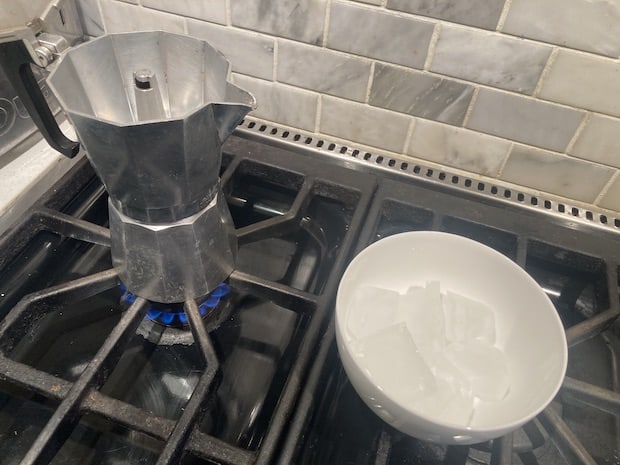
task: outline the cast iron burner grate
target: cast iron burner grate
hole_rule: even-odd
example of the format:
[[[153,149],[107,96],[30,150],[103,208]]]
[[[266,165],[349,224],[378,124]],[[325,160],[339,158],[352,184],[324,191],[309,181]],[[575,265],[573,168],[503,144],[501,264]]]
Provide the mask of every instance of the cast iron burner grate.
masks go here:
[[[6,290],[0,303],[3,318],[0,328],[0,380],[4,391],[29,401],[44,402],[52,412],[19,464],[61,463],[77,430],[84,437],[104,419],[104,429],[129,431],[127,438],[156,453],[146,454],[157,463],[214,463],[243,464],[271,462],[277,450],[327,318],[331,299],[375,189],[374,177],[364,174],[348,175],[346,169],[326,170],[325,166],[307,168],[301,160],[289,160],[282,169],[278,166],[284,153],[268,151],[260,160],[234,153],[224,155],[222,183],[236,221],[240,250],[239,269],[230,276],[229,283],[216,291],[218,299],[230,291],[239,299],[251,300],[250,308],[264,312],[266,307],[285,308],[299,316],[292,331],[300,336],[285,349],[241,335],[240,340],[249,347],[259,345],[265,354],[284,359],[286,354],[269,355],[284,349],[294,361],[289,363],[273,403],[274,411],[258,412],[252,422],[268,424],[263,433],[254,425],[245,438],[219,437],[219,425],[211,425],[213,434],[204,431],[205,410],[217,409],[216,388],[227,381],[225,366],[209,332],[227,324],[217,320],[220,308],[215,308],[204,319],[199,306],[207,302],[186,301],[182,306],[192,336],[189,340],[198,350],[204,368],[178,418],[167,418],[112,396],[106,384],[127,353],[135,349],[130,342],[137,332],[147,340],[158,330],[144,321],[161,317],[148,301],[125,292],[114,269],[105,269],[109,260],[98,260],[94,274],[83,273],[78,266],[62,266],[55,251],[64,259],[75,252],[77,263],[84,261],[84,255],[108,255],[109,232],[105,227],[105,214],[98,213],[95,204],[105,204],[105,194],[95,182],[89,165],[76,169],[66,184],[58,187],[28,214],[23,223],[2,240],[0,265]],[[97,352],[73,380],[37,367],[35,360],[23,347],[25,339],[32,338],[36,327],[52,313],[61,318],[74,311],[68,304],[91,301],[111,291],[125,308],[108,310],[119,315]],[[188,332],[168,327],[166,347],[188,345]],[[275,250],[287,259],[276,263],[271,256]],[[267,197],[261,195],[271,185],[279,192]],[[74,194],[82,192],[84,202],[76,202]],[[66,320],[72,325],[80,324],[73,316]],[[182,323],[178,311],[174,318]]]
[[[242,434],[224,434],[211,412],[221,412],[220,386],[239,384],[245,372],[231,378],[222,327],[233,335],[237,322],[231,309],[210,312],[221,318],[202,318],[199,301],[183,303],[189,330],[144,323],[151,304],[139,298],[115,310],[106,305],[121,296],[117,272],[109,267],[109,233],[105,226],[105,193],[85,162],[26,214],[22,223],[0,239],[0,391],[26,404],[44,404],[49,413],[25,426],[14,420],[15,433],[31,439],[21,464],[68,463],[95,431],[119,436],[147,450],[139,463],[306,464],[357,464],[400,465],[424,463],[469,464],[539,464],[563,462],[590,464],[614,460],[620,436],[617,350],[620,346],[614,322],[620,312],[618,272],[620,245],[614,222],[603,221],[601,213],[571,208],[560,212],[557,202],[473,182],[462,176],[372,154],[248,119],[226,144],[221,182],[236,224],[239,244],[245,251],[229,281],[231,303],[249,299],[247,316],[278,308],[278,315],[291,315],[291,342],[287,347],[239,336],[247,353],[260,347],[261,353],[286,362],[274,374],[274,387],[268,394],[253,426]],[[334,342],[332,310],[339,279],[353,253],[383,236],[410,230],[442,230],[471,237],[500,251],[526,269],[549,294],[564,322],[570,347],[568,375],[555,402],[525,428],[497,440],[470,447],[442,447],[417,441],[391,429],[370,412],[353,391],[340,364]],[[126,356],[137,348],[132,341],[136,333],[153,347],[183,346],[196,352],[199,366],[189,399],[173,418],[115,396],[109,386],[120,366],[130,375],[135,359]],[[63,324],[72,327],[108,321],[109,332],[78,371],[70,376],[38,366],[45,354],[34,355],[23,347],[41,326],[50,325],[48,316],[63,314]],[[0,433],[9,408],[0,399]],[[286,257],[285,266],[271,258],[275,253]],[[114,317],[99,320],[107,311]],[[333,155],[318,157],[317,150]],[[96,266],[81,266],[90,259]]]

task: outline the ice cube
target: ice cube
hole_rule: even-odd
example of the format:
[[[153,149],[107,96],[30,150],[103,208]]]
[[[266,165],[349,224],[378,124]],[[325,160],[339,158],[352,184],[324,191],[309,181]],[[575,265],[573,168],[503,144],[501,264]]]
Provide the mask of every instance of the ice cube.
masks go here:
[[[427,283],[426,287],[410,287],[405,294],[402,295],[399,304],[399,312],[419,350],[423,355],[441,349],[446,345],[444,317],[441,302],[441,297],[439,283],[435,281]]]
[[[503,399],[510,389],[510,377],[507,359],[503,352],[496,347],[480,341],[471,341],[464,343],[452,343],[446,349],[445,354],[448,360],[459,369],[471,386],[472,394],[484,401],[497,401]]]
[[[433,353],[431,358],[427,362],[439,386],[464,397],[473,397],[472,386],[469,378],[465,376],[463,372],[449,359],[443,351]]]
[[[471,423],[471,426],[478,428],[486,428],[497,424],[498,418],[502,416],[501,409],[498,409],[497,401],[482,401],[477,398],[474,402],[474,410]]]
[[[453,390],[452,387],[440,384],[438,388],[437,394],[439,410],[436,414],[436,418],[446,422],[464,427],[470,426],[474,412],[474,397],[458,391]]]
[[[483,303],[477,301],[449,291],[442,297],[442,301],[445,318],[446,338],[449,342],[455,342],[462,343],[475,340],[479,340],[493,345],[496,339],[495,330],[495,321],[493,310]]]
[[[360,367],[367,372],[381,389],[392,394],[396,400],[410,406],[416,399],[430,395],[436,391],[436,383],[433,375],[421,356],[404,323],[400,323],[383,329],[359,341],[358,350],[354,355]]]
[[[347,316],[347,328],[351,337],[355,339],[361,339],[369,336],[376,332],[393,325],[399,322],[399,317],[398,308],[400,295],[397,291],[370,286],[366,285],[359,288],[353,296]]]
[[[468,381],[458,369],[440,352],[435,352],[429,367],[434,376],[437,388],[432,396],[422,399],[418,403],[420,412],[432,418],[465,427],[469,425],[473,414],[474,398]]]

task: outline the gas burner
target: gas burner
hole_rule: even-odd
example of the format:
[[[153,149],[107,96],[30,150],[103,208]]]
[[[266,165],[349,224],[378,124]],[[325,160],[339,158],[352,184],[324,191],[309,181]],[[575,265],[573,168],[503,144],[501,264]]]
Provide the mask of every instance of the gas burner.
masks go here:
[[[151,321],[167,327],[184,328],[188,328],[188,318],[185,312],[183,303],[164,304],[164,303],[151,302],[151,305],[147,313],[145,318]],[[200,315],[204,318],[220,304],[221,300],[227,296],[230,292],[229,284],[221,283],[198,305]],[[137,296],[130,292],[122,282],[119,286],[122,292],[120,299],[122,303],[131,304],[136,300]]]

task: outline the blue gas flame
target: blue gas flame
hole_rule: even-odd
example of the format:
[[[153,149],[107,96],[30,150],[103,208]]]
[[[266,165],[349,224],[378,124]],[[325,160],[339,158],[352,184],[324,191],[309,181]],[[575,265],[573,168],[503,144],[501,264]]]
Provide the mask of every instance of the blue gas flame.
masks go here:
[[[184,326],[188,324],[188,318],[183,308],[183,304],[152,304],[147,312],[146,319],[168,326]],[[202,303],[198,305],[200,314],[203,318],[211,311],[218,306],[222,299],[226,297],[230,292],[229,284],[221,283],[212,291]],[[119,286],[122,292],[121,301],[131,305],[136,299],[136,295],[130,292],[122,282]]]

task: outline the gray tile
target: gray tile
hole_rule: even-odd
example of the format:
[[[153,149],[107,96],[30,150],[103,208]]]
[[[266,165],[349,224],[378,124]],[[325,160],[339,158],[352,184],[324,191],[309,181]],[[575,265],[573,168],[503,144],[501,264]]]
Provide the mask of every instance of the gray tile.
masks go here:
[[[512,94],[481,88],[467,127],[483,132],[532,145],[562,152],[566,148],[582,119],[584,113],[576,110]]]
[[[416,71],[408,71],[391,66],[377,63],[372,85],[369,102],[372,105],[452,124],[461,124],[464,118],[473,93],[473,87],[462,83]]]
[[[422,68],[425,61],[434,25],[433,23],[380,10],[339,2],[333,2],[331,8],[327,47],[416,68]]]
[[[313,131],[315,125],[318,95],[313,93],[276,83],[237,74],[233,74],[234,82],[241,87],[254,95],[257,103],[257,108],[251,115],[293,127]]]
[[[534,90],[552,49],[550,47],[508,37],[495,33],[454,26],[444,25],[441,29],[433,60],[430,69],[436,72],[492,86],[524,93],[531,94]]]
[[[589,203],[593,202],[614,173],[614,169],[553,153],[521,146],[515,145],[502,172],[501,179],[554,194]]]
[[[107,32],[127,32],[145,30],[160,30],[177,33],[184,34],[184,19],[180,17],[119,2],[111,0],[100,0],[104,20]]]
[[[278,49],[278,59],[277,80],[283,82],[321,92],[363,102],[366,96],[366,92],[370,75],[371,64],[369,60],[360,59],[329,50],[284,40],[279,40]]]
[[[403,148],[408,129],[410,118],[403,115],[353,102],[325,96],[322,99],[321,111],[320,132],[367,145],[395,152],[401,152]]]
[[[274,40],[253,32],[239,30],[200,21],[188,19],[188,34],[205,40],[224,54],[231,63],[232,70],[237,72],[270,80],[273,78],[274,47]]]
[[[313,44],[319,44],[322,40],[324,25],[325,11],[327,0],[244,0],[242,1],[230,1],[231,12],[233,25],[268,33],[278,36],[289,38]]]
[[[616,60],[594,56],[566,50],[561,50],[558,55],[544,81],[540,94],[542,98],[620,117],[620,63]],[[620,31],[617,37],[620,43]]]
[[[149,8],[165,11],[187,17],[195,18],[222,24],[226,24],[226,15],[225,0],[202,0],[198,1],[194,0],[142,0],[142,5]]]
[[[603,115],[593,114],[575,144],[570,153],[581,158],[616,167],[620,168],[620,119],[602,116]]]
[[[81,0],[76,3],[80,20],[85,34],[92,37],[97,37],[105,33],[103,23],[98,6],[97,0]]]
[[[513,0],[503,30],[509,33],[561,45],[616,57],[620,54],[620,44],[618,28],[620,21],[620,3],[616,0],[609,1],[577,0]]]
[[[440,123],[419,119],[415,123],[411,141],[406,151],[411,155],[442,164],[489,176],[497,176],[511,144],[507,141],[472,131]]]
[[[389,8],[441,19],[463,24],[475,26],[488,29],[495,29],[502,11],[505,0],[388,0],[387,7]]]
[[[611,184],[607,191],[603,196],[598,204],[601,207],[620,212],[620,177],[616,177],[616,178]]]

